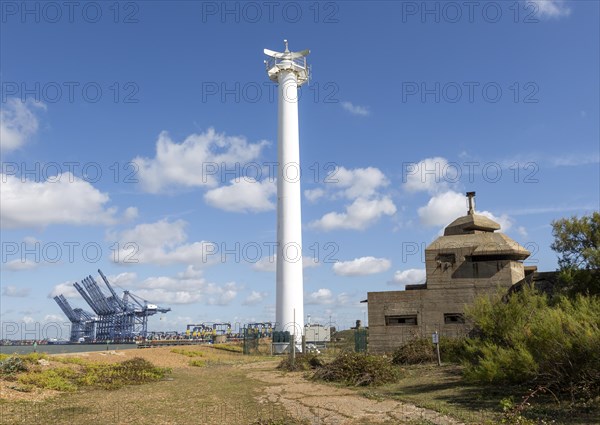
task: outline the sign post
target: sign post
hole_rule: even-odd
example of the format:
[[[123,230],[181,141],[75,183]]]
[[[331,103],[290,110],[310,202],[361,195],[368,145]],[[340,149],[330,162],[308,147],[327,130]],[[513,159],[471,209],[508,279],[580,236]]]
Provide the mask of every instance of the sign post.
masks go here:
[[[438,366],[441,366],[441,359],[439,345],[439,336],[438,331],[435,331],[432,335],[432,343],[435,344],[436,348],[436,352],[437,356]]]

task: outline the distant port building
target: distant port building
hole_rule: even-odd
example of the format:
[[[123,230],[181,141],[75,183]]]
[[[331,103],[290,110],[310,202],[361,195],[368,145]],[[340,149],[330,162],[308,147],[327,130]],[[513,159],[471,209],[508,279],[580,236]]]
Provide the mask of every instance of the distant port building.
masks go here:
[[[405,290],[368,293],[368,348],[370,352],[390,352],[407,340],[417,337],[429,337],[437,330],[441,336],[457,337],[465,334],[471,329],[464,316],[464,308],[480,295],[497,291],[499,288],[506,291],[535,271],[535,267],[525,267],[523,261],[530,256],[530,252],[511,238],[500,232],[500,225],[487,217],[474,213],[474,192],[467,192],[469,208],[466,215],[455,220],[445,228],[444,233],[425,249],[426,282],[421,284],[406,285]]]

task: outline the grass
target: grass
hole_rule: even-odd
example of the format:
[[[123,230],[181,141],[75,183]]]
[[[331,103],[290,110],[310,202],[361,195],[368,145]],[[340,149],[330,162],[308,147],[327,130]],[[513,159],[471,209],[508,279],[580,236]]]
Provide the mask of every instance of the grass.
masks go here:
[[[180,348],[177,348],[169,350],[173,353],[180,354],[189,357],[202,357],[203,355],[204,354],[200,351],[194,350],[189,350]]]
[[[240,353],[240,355],[243,351],[243,348],[240,346],[228,344],[214,344],[209,347],[211,347],[217,350],[221,350],[234,353]]]
[[[187,367],[189,361],[201,361],[205,359],[181,357],[181,367],[175,367],[167,380],[160,380],[148,385],[127,386],[108,391],[92,386],[79,391],[63,393],[59,396],[37,402],[11,402],[0,400],[0,423],[19,425],[35,423],[48,424],[86,423],[90,424],[107,423],[126,423],[130,425],[146,425],[150,422],[158,424],[249,425],[254,423],[276,425],[280,424],[303,425],[303,423],[285,419],[283,409],[278,405],[271,403],[257,404],[255,398],[264,391],[266,384],[246,376],[246,372],[229,364],[210,363],[210,367]],[[226,352],[214,352],[207,347],[206,357],[220,355],[223,361],[229,361],[233,354]],[[164,350],[164,357],[175,355],[166,347],[151,350]],[[266,364],[266,368],[273,368],[272,362]],[[240,356],[238,362],[249,356]],[[248,362],[254,362],[258,359],[249,359]],[[263,422],[256,422],[260,417]]]
[[[201,359],[192,359],[194,360],[190,360],[188,364],[191,366],[196,367],[202,367],[206,366],[206,361]]]
[[[33,389],[35,387],[60,391],[76,391],[78,387],[77,383],[78,373],[72,369],[64,367],[57,367],[59,368],[46,369],[39,371],[29,371],[23,374],[18,377],[18,382],[26,386],[25,388]]]
[[[51,360],[68,366],[43,367],[37,360],[42,359],[48,359],[48,355],[33,353],[25,355],[13,355],[2,360],[0,364],[0,376],[7,381],[15,381],[22,385],[13,387],[19,391],[28,392],[36,388],[68,392],[75,391],[83,387],[95,387],[107,389],[113,389],[128,385],[134,385],[163,379],[170,371],[169,369],[156,367],[151,363],[144,359],[137,357],[118,363],[106,364],[87,362],[75,357],[53,357]],[[51,362],[47,361],[47,366]]]

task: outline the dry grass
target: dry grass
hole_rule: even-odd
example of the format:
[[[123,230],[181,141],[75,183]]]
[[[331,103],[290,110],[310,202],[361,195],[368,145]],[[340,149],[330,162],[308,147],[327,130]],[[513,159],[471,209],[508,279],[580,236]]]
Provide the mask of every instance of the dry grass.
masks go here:
[[[269,410],[274,411],[273,406],[257,406],[254,398],[264,385],[247,378],[237,366],[247,362],[255,362],[262,359],[246,357],[236,353],[214,350],[208,347],[195,347],[189,351],[202,353],[196,360],[206,361],[206,367],[191,366],[189,356],[171,352],[171,347],[148,349],[87,353],[80,355],[61,356],[58,362],[51,360],[50,366],[77,366],[78,360],[65,360],[65,358],[79,358],[86,362],[103,363],[114,363],[140,356],[158,366],[172,368],[174,372],[165,380],[138,386],[129,386],[114,390],[86,389],[69,393],[50,391],[43,395],[27,393],[25,397],[10,398],[7,393],[14,395],[19,392],[2,385],[0,404],[0,416],[2,424],[61,424],[78,423],[97,424],[102,423],[147,424],[150,417],[153,424],[202,424],[245,425],[256,421],[261,415],[267,417]]]

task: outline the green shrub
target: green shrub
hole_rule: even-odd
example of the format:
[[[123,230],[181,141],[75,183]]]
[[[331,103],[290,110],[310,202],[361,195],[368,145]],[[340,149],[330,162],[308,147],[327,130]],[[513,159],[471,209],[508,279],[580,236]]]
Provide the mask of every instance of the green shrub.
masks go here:
[[[50,389],[60,391],[74,391],[78,388],[75,383],[77,376],[77,372],[69,368],[63,368],[44,369],[38,372],[34,371],[31,371],[19,376],[19,382],[26,385],[32,385],[41,388]]]
[[[441,361],[444,363],[460,363],[463,361],[465,354],[465,345],[466,341],[465,338],[451,338],[442,336],[440,339],[440,351]]]
[[[549,306],[546,296],[527,288],[504,301],[500,296],[479,299],[466,311],[477,329],[477,337],[468,340],[465,346],[465,372],[467,377],[473,380],[500,383],[526,383],[549,389],[559,396],[563,393],[569,394],[572,399],[592,399],[600,395],[600,297],[577,296],[573,299],[560,298]]]
[[[467,345],[467,350],[470,354],[472,349],[478,357],[478,362],[476,366],[466,368],[465,373],[466,378],[471,381],[493,382],[504,383],[519,383],[528,381],[534,378],[537,373],[538,366],[533,357],[526,348],[522,346],[507,348],[497,345],[496,343],[483,341],[479,343]]]
[[[194,359],[189,361],[189,365],[195,367],[202,367],[206,366],[206,362],[204,360],[200,359]]]
[[[342,383],[346,385],[359,386],[379,385],[396,381],[400,375],[399,370],[391,363],[390,359],[385,357],[361,353],[347,352],[342,352],[331,362],[317,369],[313,376],[313,379]]]
[[[28,369],[23,359],[18,356],[10,356],[0,361],[0,377],[5,378],[13,376],[18,373],[27,371]]]
[[[119,388],[125,385],[136,385],[162,379],[169,371],[169,369],[161,368],[155,366],[147,360],[139,357],[136,357],[120,363],[114,364],[89,364],[84,367],[83,373],[78,380],[81,385],[90,386],[95,386],[107,389],[114,389]]]

